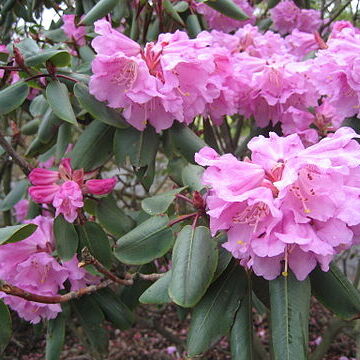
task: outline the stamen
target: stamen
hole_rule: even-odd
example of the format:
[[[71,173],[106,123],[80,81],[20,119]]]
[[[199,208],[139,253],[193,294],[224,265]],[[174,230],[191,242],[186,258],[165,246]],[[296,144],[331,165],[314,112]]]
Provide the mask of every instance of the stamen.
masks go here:
[[[288,252],[286,247],[285,252],[285,256],[284,258],[285,262],[284,267],[284,271],[282,273],[283,276],[286,277],[288,276]]]

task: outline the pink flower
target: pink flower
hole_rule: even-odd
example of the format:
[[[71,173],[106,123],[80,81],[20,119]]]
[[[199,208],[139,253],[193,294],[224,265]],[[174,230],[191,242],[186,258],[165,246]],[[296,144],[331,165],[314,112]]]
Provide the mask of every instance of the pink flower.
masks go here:
[[[30,221],[38,226],[35,232],[29,237],[19,242],[7,244],[0,247],[0,277],[1,279],[26,291],[40,295],[47,296],[54,296],[58,294],[59,290],[64,289],[64,283],[68,278],[71,283],[73,290],[77,290],[81,287],[83,287],[90,283],[95,283],[99,280],[82,269],[78,269],[77,264],[78,262],[76,256],[70,261],[61,264],[51,255],[55,248],[55,242],[53,232],[53,219],[47,217],[39,216]],[[38,323],[43,319],[52,319],[56,317],[58,313],[62,311],[60,304],[45,304],[32,302],[0,292],[0,296],[13,310],[17,311],[19,316],[32,323]]]
[[[75,23],[75,16],[74,14],[70,14],[66,15],[66,14],[62,16],[62,19],[64,23],[62,27],[61,27],[68,38],[72,40],[73,42],[79,46],[82,46],[86,44],[85,36],[86,34],[86,30],[85,26],[77,26]]]
[[[73,170],[71,166],[71,162],[69,158],[61,159],[61,162],[58,171],[39,168],[33,169],[29,175],[29,179],[32,184],[28,191],[32,199],[36,202],[46,204],[52,204],[56,209],[56,215],[62,213],[69,223],[75,221],[77,214],[77,209],[83,207],[83,194],[105,195],[112,191],[116,183],[115,178],[109,179],[90,179],[97,175],[97,171],[88,173],[84,173],[83,169]]]
[[[301,31],[311,33],[318,30],[322,22],[320,14],[320,11],[316,10],[308,9],[301,9],[296,6],[294,2],[289,0],[285,0],[280,2],[279,4],[272,9],[270,11],[273,22],[274,29],[283,35],[291,32],[292,30],[297,29]]]
[[[255,273],[268,279],[273,279],[279,275],[284,261],[284,273],[290,268],[299,280],[305,279],[318,263],[325,272],[329,269],[329,263],[337,253],[350,247],[354,240],[353,227],[360,225],[360,192],[359,183],[360,145],[352,139],[358,136],[350,128],[341,128],[334,134],[330,135],[314,145],[304,148],[297,133],[286,137],[280,137],[270,132],[270,138],[258,137],[251,140],[248,146],[252,153],[251,161],[239,161],[229,154],[219,156],[213,149],[205,148],[195,155],[195,160],[202,165],[208,166],[204,173],[202,182],[211,188],[206,199],[210,218],[210,227],[213,234],[220,230],[227,230],[228,240],[224,245],[243,266],[253,269]]]
[[[74,222],[78,215],[76,210],[84,206],[83,198],[81,190],[79,186],[76,182],[72,181],[65,181],[60,187],[56,193],[53,200],[52,204],[56,209],[56,216],[63,214],[65,219],[69,222]]]
[[[27,213],[28,213],[29,201],[25,199],[22,199],[14,206],[16,221],[19,223],[23,221],[26,217]]]
[[[203,15],[210,29],[220,30],[227,33],[237,29],[249,23],[254,24],[256,19],[254,15],[254,10],[251,6],[247,0],[235,0],[234,3],[250,18],[246,20],[235,20],[224,15],[217,11],[213,9],[207,5],[200,2],[196,4],[196,8],[197,12]]]

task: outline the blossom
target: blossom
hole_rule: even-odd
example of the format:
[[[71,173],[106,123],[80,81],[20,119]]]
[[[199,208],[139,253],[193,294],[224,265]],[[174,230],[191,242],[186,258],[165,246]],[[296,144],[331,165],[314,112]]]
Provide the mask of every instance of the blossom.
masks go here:
[[[256,19],[253,13],[255,11],[251,6],[247,0],[235,0],[234,2],[244,13],[249,18],[245,20],[235,20],[228,17],[213,9],[209,6],[203,3],[195,3],[197,12],[201,14],[205,17],[207,23],[210,29],[220,30],[227,33],[237,29],[247,24],[254,24]]]
[[[228,240],[223,246],[239,259],[242,265],[253,270],[256,274],[270,280],[275,278],[283,271],[286,275],[288,266],[301,281],[319,264],[324,271],[329,270],[329,263],[337,253],[350,247],[354,240],[353,228],[360,224],[360,190],[358,181],[360,158],[360,145],[352,139],[357,136],[351,128],[341,128],[319,142],[305,148],[298,134],[281,137],[271,132],[269,139],[261,136],[252,139],[248,145],[252,153],[251,158],[246,161],[240,161],[230,154],[220,155],[210,148],[203,148],[195,155],[195,159],[200,165],[207,166],[201,182],[210,188],[206,199],[210,221],[210,228],[213,234],[220,230],[227,230]]]
[[[67,37],[73,41],[76,45],[81,46],[85,45],[86,43],[85,37],[86,33],[86,30],[85,26],[77,26],[75,22],[76,18],[74,14],[66,14],[62,16],[62,19],[64,23],[61,28],[62,28]]]
[[[99,279],[89,274],[83,269],[78,268],[78,261],[75,255],[70,261],[60,263],[51,255],[55,248],[55,241],[53,231],[53,220],[49,217],[39,216],[31,220],[25,222],[32,223],[38,226],[35,232],[27,238],[19,242],[6,244],[0,247],[0,278],[8,283],[31,293],[44,296],[54,296],[58,294],[59,290],[64,289],[65,280],[69,280],[72,286],[72,290],[76,290],[89,284],[98,282]],[[40,322],[43,319],[52,319],[56,317],[58,313],[62,311],[60,304],[46,304],[34,302],[0,292],[0,296],[13,310],[17,311],[18,315],[28,321],[35,324]]]
[[[291,32],[292,30],[297,29],[303,32],[311,33],[318,30],[322,22],[321,18],[320,11],[311,9],[301,9],[297,7],[293,1],[289,0],[279,2],[277,6],[270,10],[271,16],[273,23],[274,29],[283,35]]]
[[[210,46],[213,40],[209,34],[204,32],[195,39],[189,39],[185,32],[177,31],[173,34],[161,34],[156,42],[147,43],[143,49],[135,42],[111,28],[110,24],[104,20],[100,20],[95,23],[95,30],[100,34],[92,43],[97,55],[92,63],[93,74],[90,79],[89,90],[99,101],[107,101],[109,107],[123,109],[123,115],[130,124],[139,130],[144,130],[148,122],[159,132],[170,127],[175,120],[189,124],[198,115],[213,115],[218,122],[227,112],[233,114],[236,110],[230,75],[233,71],[232,62],[228,53],[223,48]],[[223,108],[220,112],[215,110]]]
[[[19,223],[23,221],[25,219],[28,212],[29,205],[29,201],[26,199],[22,199],[14,206],[16,221]]]
[[[84,206],[83,199],[83,194],[105,195],[112,191],[116,183],[116,178],[106,179],[90,179],[97,175],[97,172],[84,173],[83,169],[73,170],[71,166],[71,161],[68,157],[61,160],[58,171],[41,168],[34,168],[29,175],[29,179],[33,186],[29,187],[29,193],[32,199],[36,202],[46,204],[52,204],[56,209],[56,215],[63,214],[66,220],[73,223],[77,217],[77,209]]]

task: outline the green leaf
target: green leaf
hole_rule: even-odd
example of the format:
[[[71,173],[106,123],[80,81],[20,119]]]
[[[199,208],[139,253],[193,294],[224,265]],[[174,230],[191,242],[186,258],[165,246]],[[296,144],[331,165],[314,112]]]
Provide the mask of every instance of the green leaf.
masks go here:
[[[201,139],[191,130],[186,126],[176,121],[170,130],[171,137],[176,149],[186,158],[189,162],[194,163],[194,157],[195,153],[199,151],[202,148],[208,145]]]
[[[96,217],[99,223],[109,232],[116,237],[120,237],[135,227],[135,221],[123,212],[123,210],[118,207],[115,200],[112,195],[108,195],[108,196],[101,199],[97,202],[96,211]]]
[[[169,288],[169,296],[178,305],[184,307],[192,307],[196,305],[205,293],[210,284],[217,266],[218,256],[217,243],[212,239],[208,228],[201,226],[194,228],[190,225],[186,225],[179,233],[176,240],[172,255],[172,276]]]
[[[45,64],[48,60],[52,62],[56,67],[64,67],[70,64],[71,58],[71,56],[67,51],[63,50],[50,49],[46,49],[36,54],[30,56],[26,58],[25,64],[28,66],[36,66],[41,64]]]
[[[188,338],[188,352],[189,356],[199,355],[206,350],[223,336],[228,333],[233,323],[236,312],[238,310],[241,301],[247,292],[247,279],[245,271],[242,267],[236,264],[231,264],[218,280],[212,284],[203,298],[194,309],[192,316]]]
[[[102,325],[102,323],[105,319],[104,315],[101,309],[93,297],[86,296],[72,302],[73,308],[89,341],[91,346],[97,353],[102,354],[107,353],[108,343],[108,339],[107,334]]]
[[[29,109],[31,114],[34,118],[43,116],[45,114],[49,107],[48,103],[43,95],[38,95],[31,101]]]
[[[147,304],[163,304],[172,302],[170,296],[169,298],[168,290],[171,280],[171,270],[166,273],[146,290],[139,299],[140,303]]]
[[[37,133],[39,127],[40,121],[39,119],[34,119],[30,121],[29,121],[22,126],[21,129],[21,133],[24,135],[33,135]]]
[[[65,338],[65,316],[60,312],[57,317],[48,321],[47,329],[46,342],[46,360],[60,360],[61,351],[63,347]]]
[[[68,123],[62,123],[59,129],[57,137],[56,147],[55,156],[57,160],[61,160],[63,157],[68,147],[68,146],[71,142],[71,125]]]
[[[0,115],[7,114],[21,106],[27,97],[29,93],[29,88],[26,82],[19,81],[12,85],[11,85],[0,91]]]
[[[162,4],[166,13],[171,17],[177,22],[183,26],[185,26],[185,24],[180,16],[172,4],[169,0],[163,0],[163,2]]]
[[[235,320],[233,325],[231,329],[231,335],[230,339],[232,360],[254,360],[253,345],[252,306],[251,291],[249,286],[246,296],[242,299],[240,307],[236,314]]]
[[[64,123],[60,118],[55,115],[53,111],[49,108],[43,116],[43,117],[38,130],[38,135],[37,137],[41,143],[46,144],[52,142],[56,137],[60,125]]]
[[[308,344],[309,311],[311,293],[309,277],[303,281],[298,281],[291,272],[286,276],[280,276],[274,280],[270,281],[271,320],[272,338],[274,357],[275,360],[307,360]]]
[[[359,316],[360,312],[360,293],[340,270],[335,264],[331,264],[329,272],[324,272],[318,266],[310,275],[312,293],[324,306],[341,318],[345,320],[351,320],[351,319]]]
[[[1,323],[0,330],[0,355],[3,353],[9,342],[11,337],[12,331],[12,323],[10,313],[7,307],[3,302],[4,301],[0,300],[0,325]]]
[[[124,330],[130,328],[134,322],[135,318],[134,314],[130,310],[111,289],[107,288],[101,290],[97,292],[93,295],[95,300],[102,310],[107,320],[111,321],[118,329]]]
[[[46,86],[46,97],[49,104],[53,111],[59,118],[72,124],[77,125],[76,117],[74,112],[69,98],[69,94],[66,86],[57,80],[53,80]]]
[[[93,170],[102,165],[110,158],[112,151],[113,128],[100,122],[101,121],[94,120],[85,130],[80,136],[72,152],[72,164],[74,168],[84,168],[85,171]]]
[[[12,189],[0,203],[0,211],[7,211],[9,210],[22,199],[26,192],[28,185],[28,184],[27,180],[22,180],[18,182],[17,182],[15,186]]]
[[[77,233],[73,224],[66,221],[62,215],[58,215],[54,221],[54,233],[56,241],[56,246],[57,252],[61,259],[67,261],[72,259],[77,250],[79,241]]]
[[[219,252],[218,257],[218,262],[217,267],[214,274],[212,282],[213,281],[215,281],[225,270],[229,264],[232,258],[232,254],[227,250],[221,246],[220,245],[218,252]]]
[[[114,152],[116,161],[120,166],[126,163],[127,158],[129,158],[131,165],[138,168],[148,166],[152,163],[157,153],[159,142],[159,136],[152,127],[148,126],[144,131],[139,131],[132,127],[125,129],[117,129],[114,138]]]
[[[187,17],[186,22],[186,27],[190,38],[196,38],[196,37],[202,30],[199,20],[196,14],[191,14]]]
[[[201,179],[204,171],[204,168],[200,166],[191,164],[189,164],[183,168],[182,173],[182,181],[184,185],[189,187],[190,190],[195,191],[201,191],[205,186],[201,183]]]
[[[90,250],[91,254],[105,266],[110,268],[112,261],[112,254],[110,244],[106,234],[103,230],[97,223],[91,222],[86,222],[85,224],[77,227],[81,246],[86,246]]]
[[[20,241],[28,237],[33,233],[34,233],[37,228],[37,225],[29,223],[30,224],[24,224],[0,228],[0,245],[8,243],[11,243]]]
[[[26,38],[24,39],[18,43],[16,43],[16,47],[20,50],[21,54],[26,58],[38,53],[39,53],[40,49],[35,40],[34,40],[30,38]]]
[[[144,211],[151,215],[158,215],[166,212],[169,207],[174,200],[177,194],[178,194],[186,188],[184,187],[176,189],[148,198],[144,199],[141,204]]]
[[[67,37],[64,32],[60,27],[59,29],[47,30],[46,30],[41,33],[48,39],[52,40],[56,42],[64,42],[68,40]]]
[[[169,250],[173,244],[174,238],[171,228],[168,225],[169,220],[167,216],[158,215],[150,218],[142,223],[118,240],[115,250],[115,255],[118,260],[126,264],[132,264],[136,265],[145,264],[164,255]]]
[[[114,8],[118,1],[119,0],[100,0],[86,15],[80,22],[79,24],[86,25],[91,25],[97,20],[103,17],[109,13]]]
[[[119,112],[110,108],[103,103],[97,100],[94,96],[90,94],[87,86],[81,83],[77,83],[74,87],[74,93],[80,104],[83,108],[87,111],[95,118],[100,121],[112,126],[120,128],[125,128],[129,126]]]
[[[248,19],[248,16],[243,12],[241,8],[236,5],[233,1],[229,0],[209,0],[202,2],[205,4],[223,14],[233,19],[238,20],[244,20]]]

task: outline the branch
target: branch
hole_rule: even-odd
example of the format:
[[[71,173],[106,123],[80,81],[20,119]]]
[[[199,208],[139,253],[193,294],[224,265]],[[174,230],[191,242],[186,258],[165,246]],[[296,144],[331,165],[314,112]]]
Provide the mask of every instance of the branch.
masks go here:
[[[32,169],[29,163],[19,155],[17,154],[15,150],[10,143],[7,142],[3,134],[0,131],[0,144],[8,155],[13,159],[15,163],[19,166],[25,175],[28,176]]]
[[[97,291],[110,285],[114,281],[106,280],[96,285],[91,285],[87,287],[79,289],[78,291],[72,291],[68,293],[63,295],[47,296],[40,295],[28,292],[24,290],[13,285],[7,283],[3,281],[0,281],[0,291],[10,295],[22,298],[26,300],[40,303],[51,304],[63,303]]]
[[[322,25],[320,29],[320,33],[322,33],[324,29],[328,27],[344,10],[352,1],[353,0],[348,0],[335,14],[331,17],[327,23]]]

